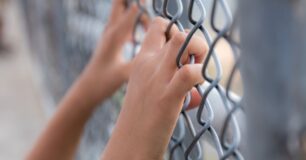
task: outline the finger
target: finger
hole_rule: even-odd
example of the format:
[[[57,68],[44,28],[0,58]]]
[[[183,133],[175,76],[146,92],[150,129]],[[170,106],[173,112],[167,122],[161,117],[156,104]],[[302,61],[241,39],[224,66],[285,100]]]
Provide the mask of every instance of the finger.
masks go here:
[[[206,54],[208,50],[208,46],[204,37],[198,35],[197,36],[195,32],[193,36],[192,37],[192,38],[184,52],[181,59],[182,64],[185,64],[190,62],[190,55],[196,56],[195,57],[195,63],[202,63],[204,61]],[[185,29],[184,31],[186,34],[186,39],[191,30],[189,29]],[[204,51],[199,54],[196,54],[198,49]],[[197,49],[192,49],[195,47],[193,46],[201,47]],[[196,42],[197,43],[199,44],[197,46]],[[194,43],[195,41],[196,43]],[[204,54],[201,54],[202,53]]]
[[[170,95],[173,95],[173,98],[177,99],[179,101],[183,98],[184,98],[188,91],[190,91],[195,85],[200,84],[204,82],[204,80],[201,73],[203,64],[188,64],[186,65],[185,65],[180,69],[176,72],[170,82],[168,91]]]
[[[205,57],[208,50],[208,46],[204,37],[202,37],[198,35],[194,34],[191,39],[187,46],[187,48],[185,49],[181,59],[182,64],[190,63],[189,62],[190,58],[190,54],[191,55],[195,56],[195,63],[202,63]],[[186,35],[186,39],[188,35],[190,31],[191,30],[187,29],[185,31]]]
[[[176,59],[181,48],[186,40],[187,36],[187,34],[183,32],[177,32],[166,45],[167,51],[163,60],[162,64],[164,68],[174,71],[177,67]],[[194,55],[195,59],[195,63],[201,63],[204,59],[208,49],[208,47],[204,39],[205,38],[199,37],[201,36],[194,35],[191,39],[183,53],[181,57],[181,61],[184,65],[185,64],[189,61],[190,55]]]
[[[166,42],[165,32],[168,25],[169,21],[163,18],[159,17],[158,17],[154,19],[151,24],[146,35],[142,45],[142,49],[144,49],[147,51],[154,51],[158,50],[162,48]]]
[[[124,12],[126,8],[126,6],[127,0],[113,0],[112,2],[112,6],[110,18],[114,21],[118,20],[119,18]]]
[[[202,97],[199,92],[198,92],[196,88],[193,87],[191,91],[191,100],[189,105],[187,109],[188,110],[193,109],[199,106],[202,99]]]
[[[117,45],[121,46],[122,45],[127,41],[128,37],[132,32],[134,28],[135,24],[137,20],[138,12],[139,10],[136,4],[132,4],[134,5],[131,5],[125,17],[121,17],[124,18],[121,22],[120,20],[120,24],[118,25],[119,29],[114,29],[117,31],[121,31],[115,34],[118,40],[117,42],[116,40]],[[125,38],[122,38],[123,37]]]
[[[167,30],[166,32],[168,31],[169,33],[166,33],[166,34],[167,38],[167,42],[168,41],[175,36],[175,34],[179,33],[180,31],[178,27],[174,22],[171,26],[170,25],[170,23],[167,27],[167,29],[170,29],[168,30],[170,31]],[[172,27],[170,28],[168,27]]]
[[[125,17],[122,17],[125,19],[120,20],[120,23],[114,27],[112,28],[110,28],[109,34],[105,34],[111,36],[105,36],[109,39],[106,40],[110,40],[113,41],[112,46],[105,46],[108,48],[112,50],[112,52],[120,54],[124,44],[126,43],[129,37],[129,36],[132,32],[137,18],[138,10],[137,5],[135,4],[133,4],[128,11]],[[99,42],[100,45],[104,47],[103,42],[105,39],[102,38]]]

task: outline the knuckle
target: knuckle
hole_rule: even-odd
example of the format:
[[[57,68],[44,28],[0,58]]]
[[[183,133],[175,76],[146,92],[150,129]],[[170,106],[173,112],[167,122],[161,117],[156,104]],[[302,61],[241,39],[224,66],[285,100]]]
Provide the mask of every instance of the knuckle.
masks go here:
[[[183,83],[190,84],[192,80],[192,67],[191,69],[190,65],[184,65],[179,71],[180,75],[179,73],[179,80],[183,82]]]
[[[167,20],[161,17],[156,17],[155,19],[154,17],[153,23],[152,21],[153,26],[164,28],[165,28],[166,25],[167,27],[168,21]]]
[[[179,32],[175,34],[171,41],[172,46],[180,46],[185,42],[186,38],[186,34],[182,33],[183,32]]]
[[[202,52],[203,50],[205,54],[207,52],[209,47],[208,48],[208,44],[207,44],[205,39],[204,38],[199,36],[195,36],[194,39],[195,37],[198,42],[199,40],[199,44],[202,44],[200,45]]]

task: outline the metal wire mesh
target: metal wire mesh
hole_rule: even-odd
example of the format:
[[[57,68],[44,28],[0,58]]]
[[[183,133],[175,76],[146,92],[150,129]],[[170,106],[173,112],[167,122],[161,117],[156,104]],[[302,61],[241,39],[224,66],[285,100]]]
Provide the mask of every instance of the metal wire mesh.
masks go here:
[[[168,5],[174,1],[164,0],[153,0],[143,4],[136,0],[138,4],[142,9],[141,14],[150,14],[151,16],[161,16],[170,20],[172,25],[178,25],[181,31],[185,29],[182,24],[181,18],[186,12],[190,24],[188,28],[191,29],[186,42],[182,47],[177,57],[177,66],[181,68],[180,58],[183,52],[193,35],[198,32],[204,36],[209,46],[209,50],[203,66],[203,76],[206,81],[205,85],[199,85],[195,86],[202,97],[201,104],[197,110],[189,111],[183,110],[177,124],[177,126],[169,144],[168,159],[202,159],[207,156],[202,152],[208,149],[202,143],[202,141],[208,141],[213,147],[219,159],[244,159],[239,150],[240,141],[241,139],[240,128],[236,114],[242,108],[240,99],[231,92],[234,75],[238,72],[240,55],[238,42],[234,40],[235,32],[236,17],[232,13],[228,5],[228,0],[175,0],[175,6]],[[108,17],[111,6],[111,0],[67,0],[63,1],[55,1],[52,3],[58,3],[62,10],[63,15],[62,21],[56,23],[63,23],[61,30],[58,34],[64,38],[60,41],[63,51],[58,55],[60,72],[61,77],[65,76],[64,81],[66,87],[68,87],[81,71],[87,62],[99,36],[103,29]],[[111,132],[115,117],[107,115],[102,119],[104,113],[114,112],[113,109],[104,109],[110,107],[103,107],[98,109],[87,126],[77,159],[97,159]],[[221,58],[216,49],[216,47],[221,41],[225,41],[230,47],[232,51],[230,54],[234,58],[235,62],[228,77],[224,77]],[[131,53],[132,57],[141,43],[139,36],[143,34],[139,28],[140,24],[134,30],[134,40],[131,46],[127,47],[126,53]],[[222,122],[222,126],[215,126],[214,122],[220,121],[217,108],[222,108],[222,112],[226,112],[225,117],[221,118]],[[187,94],[183,109],[186,109],[190,101],[190,94]],[[217,97],[218,104],[212,101],[211,96]],[[226,79],[225,85],[221,85],[221,79]],[[211,67],[215,72],[210,74]],[[105,126],[101,123],[110,123]],[[173,14],[173,8],[177,11]],[[117,107],[115,113],[120,109]],[[108,131],[101,131],[102,128]],[[187,3],[187,7],[182,5]],[[220,133],[218,128],[221,128]]]
[[[181,67],[180,60],[184,50],[194,34],[198,30],[203,34],[209,45],[209,50],[203,66],[203,76],[208,83],[205,87],[199,85],[195,86],[202,97],[202,100],[196,115],[197,122],[199,126],[195,128],[191,118],[187,111],[183,110],[178,122],[176,131],[172,137],[169,147],[169,159],[182,159],[184,158],[176,156],[183,153],[185,159],[203,159],[203,148],[199,140],[206,136],[213,144],[219,159],[226,159],[230,157],[237,159],[244,159],[239,151],[239,145],[241,137],[239,128],[235,113],[241,106],[240,101],[232,97],[230,91],[233,77],[239,65],[239,45],[231,37],[233,30],[233,16],[225,0],[216,0],[212,1],[210,17],[210,26],[217,36],[213,38],[207,28],[202,25],[207,18],[206,9],[209,6],[204,6],[203,2],[199,0],[190,0],[188,5],[188,15],[189,21],[192,25],[191,30],[185,43],[178,54],[177,59],[177,64],[179,68]],[[67,11],[66,40],[65,39],[67,50],[75,54],[79,52],[80,56],[71,55],[70,60],[72,65],[82,60],[74,60],[74,57],[81,59],[88,59],[94,45],[101,32],[107,18],[108,10],[99,10],[99,8],[110,8],[110,1],[100,1],[96,0],[84,1],[81,0],[77,1],[66,0],[64,5]],[[172,15],[169,11],[168,0],[159,1],[153,0],[152,6],[140,4],[140,1],[136,1],[141,9],[141,14],[149,14],[152,9],[156,15],[172,20],[167,30],[169,31],[172,25],[177,25],[182,32],[185,29],[179,20],[183,13],[182,0],[176,0],[176,4],[177,12]],[[220,39],[224,39],[231,47],[235,63],[224,89],[219,83],[222,77],[222,71],[221,62],[216,52],[215,48]],[[227,113],[222,129],[221,134],[218,134],[212,123],[215,117],[214,108],[217,107],[212,105],[208,97],[214,89],[223,103],[222,105]],[[141,42],[136,38],[143,33],[138,33],[136,26],[134,30],[133,47],[132,54],[135,54]],[[224,22],[221,27],[217,27],[216,15],[218,10],[222,15]],[[215,75],[213,76],[208,74],[208,65],[211,60],[214,65]],[[189,104],[191,96],[189,92],[185,99],[184,110]],[[195,8],[198,11],[196,16],[194,14]],[[72,79],[78,74],[72,75]],[[85,65],[86,61],[82,61],[85,63],[81,66]],[[196,19],[193,17],[199,17]]]
[[[271,160],[294,159],[305,159],[306,146],[305,139],[305,96],[306,91],[305,56],[306,1],[302,0],[289,1],[285,0],[239,0],[241,21],[240,30],[243,49],[240,62],[239,43],[232,38],[240,37],[235,32],[236,16],[232,16],[227,4],[232,5],[232,0],[188,0],[168,0],[169,4],[164,8],[165,0],[154,0],[154,7],[150,0],[143,8],[156,16],[161,16],[170,19],[179,26],[181,22],[185,28],[193,29],[203,34],[210,46],[210,51],[204,64],[203,72],[206,83],[197,88],[202,93],[203,100],[199,109],[182,112],[169,146],[168,158],[173,159],[219,159],[243,159],[239,150],[247,148],[248,152],[247,159],[267,159]],[[30,39],[35,56],[42,63],[39,67],[42,72],[43,79],[52,99],[56,102],[61,98],[88,61],[91,52],[106,22],[112,0],[20,0],[25,13]],[[99,107],[86,127],[84,136],[76,159],[98,159],[108,139],[120,108],[118,103],[107,102],[107,107]],[[235,90],[235,76],[241,69],[245,84],[244,102],[242,103],[230,90]],[[242,141],[239,146],[240,136],[244,136],[244,119],[240,117],[243,103],[249,104],[246,108],[248,124],[248,144]],[[142,40],[137,37],[143,33],[135,27],[134,46],[129,53],[135,54]],[[224,59],[229,57],[234,57],[235,62],[229,75],[224,68]],[[211,149],[205,143],[212,145],[218,158],[207,156],[207,150]],[[228,53],[217,48],[224,43],[231,47],[232,53]],[[180,3],[184,3],[182,16],[179,11]],[[164,9],[168,10],[172,15],[164,15]],[[54,109],[55,103],[46,108]],[[209,66],[214,69],[212,74]],[[190,25],[186,25],[188,20]],[[239,129],[238,124],[241,130],[241,135]]]
[[[210,26],[217,35],[215,38],[212,38],[206,28],[202,25],[206,17],[206,10],[201,0],[190,0],[189,3],[188,14],[189,20],[192,25],[191,30],[188,35],[186,40],[179,52],[177,58],[177,66],[179,69],[182,65],[180,61],[182,55],[190,40],[197,30],[200,30],[209,44],[209,49],[208,54],[204,62],[202,72],[204,79],[210,84],[205,87],[198,85],[195,86],[202,97],[201,103],[197,111],[197,121],[201,126],[197,131],[185,109],[186,109],[190,102],[190,93],[186,96],[182,113],[177,125],[178,125],[178,131],[172,137],[169,149],[170,154],[169,158],[173,159],[175,151],[181,149],[179,150],[184,153],[184,159],[203,159],[202,150],[203,150],[199,141],[203,136],[209,136],[204,133],[209,133],[211,141],[212,141],[217,152],[219,159],[227,159],[231,157],[235,159],[243,159],[243,157],[239,150],[239,144],[241,139],[240,130],[235,114],[236,111],[241,108],[241,102],[235,98],[231,97],[230,91],[234,74],[237,72],[239,64],[239,44],[232,39],[232,34],[234,30],[234,20],[231,12],[225,0],[214,0],[212,6],[210,21]],[[221,38],[225,39],[231,47],[233,55],[235,59],[235,64],[232,69],[225,88],[219,84],[222,76],[221,63],[216,53],[215,48]],[[152,5],[154,11],[156,15],[169,19],[171,21],[168,27],[167,33],[169,31],[173,24],[175,24],[179,27],[180,31],[184,32],[182,25],[178,19],[182,16],[183,10],[182,0],[176,0],[177,6],[177,12],[172,15],[168,12],[168,0],[160,1],[160,6],[157,5],[159,1],[153,0]],[[212,106],[208,98],[208,97],[214,88],[220,97],[227,113],[222,129],[221,135],[218,135],[212,123],[214,120],[214,106]],[[223,15],[225,21],[222,27],[217,28],[216,19],[217,9],[219,5],[220,11]],[[208,74],[208,64],[212,60],[215,65],[216,75],[212,76]],[[193,8],[197,6],[201,16],[197,19],[193,18]],[[186,133],[188,129],[192,136],[191,142],[187,143],[184,140]],[[194,57],[190,56],[191,63],[194,63]],[[195,152],[191,158],[191,151]]]

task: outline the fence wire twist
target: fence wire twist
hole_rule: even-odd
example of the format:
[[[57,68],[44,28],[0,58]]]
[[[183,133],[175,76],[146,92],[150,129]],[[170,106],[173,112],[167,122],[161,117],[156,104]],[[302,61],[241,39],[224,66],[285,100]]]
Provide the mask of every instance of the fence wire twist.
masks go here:
[[[241,109],[241,102],[235,98],[231,97],[231,89],[233,78],[239,67],[239,44],[232,39],[236,19],[234,19],[226,1],[224,0],[214,0],[211,13],[210,22],[210,26],[217,35],[214,40],[203,24],[207,17],[206,10],[202,1],[200,0],[189,0],[188,13],[189,22],[193,25],[188,35],[186,40],[180,49],[176,59],[177,67],[182,68],[181,58],[183,53],[195,32],[199,30],[204,36],[209,46],[209,50],[206,58],[203,64],[202,75],[209,85],[205,88],[199,84],[194,86],[202,97],[200,105],[197,111],[197,122],[202,126],[197,132],[186,110],[191,100],[191,91],[187,94],[183,105],[183,109],[180,117],[177,123],[177,128],[178,132],[172,136],[169,148],[169,159],[173,159],[175,151],[179,150],[184,153],[184,158],[187,159],[203,159],[203,149],[200,142],[201,137],[208,136],[204,133],[209,133],[213,142],[219,158],[223,160],[231,157],[240,160],[244,159],[239,150],[239,146],[241,139],[240,130],[236,119],[235,112],[239,109]],[[167,30],[165,34],[167,35],[173,25],[177,25],[180,31],[185,32],[183,26],[179,20],[183,13],[183,2],[180,0],[176,0],[177,9],[175,14],[171,15],[168,9],[168,0],[152,0],[152,8],[156,16],[160,16],[170,20]],[[225,89],[219,83],[222,76],[221,62],[218,57],[215,50],[217,43],[223,38],[230,45],[235,62],[227,81]],[[220,136],[217,133],[212,123],[214,119],[214,106],[212,106],[208,98],[208,97],[214,88],[220,97],[227,113]],[[216,22],[216,16],[218,6],[225,19],[224,25],[220,28],[217,27]],[[208,64],[213,61],[216,72],[214,77],[208,74]],[[141,5],[140,0],[137,0],[137,4],[141,9],[139,16],[148,12],[144,5]],[[183,141],[186,136],[185,136],[188,129],[192,136],[192,141],[187,144]],[[194,19],[193,11],[196,6],[200,13],[200,17],[198,19]],[[134,36],[134,49],[139,43]],[[194,56],[190,55],[190,64],[194,63]],[[195,150],[195,157],[191,158],[191,152]],[[140,25],[139,19],[136,24]],[[134,35],[136,34],[136,28],[135,30]]]

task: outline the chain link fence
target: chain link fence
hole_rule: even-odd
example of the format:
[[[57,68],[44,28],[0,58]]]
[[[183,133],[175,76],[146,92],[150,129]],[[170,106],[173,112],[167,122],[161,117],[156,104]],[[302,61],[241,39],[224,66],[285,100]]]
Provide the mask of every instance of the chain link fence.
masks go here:
[[[206,83],[195,86],[202,98],[199,108],[189,111],[184,110],[190,101],[190,93],[186,95],[183,110],[177,123],[175,131],[171,139],[168,152],[164,159],[237,159],[242,160],[247,147],[253,158],[255,153],[261,154],[266,152],[256,152],[252,144],[261,144],[255,146],[259,148],[274,137],[272,131],[267,142],[257,143],[256,128],[251,128],[251,144],[246,143],[246,122],[245,114],[250,122],[255,122],[261,112],[252,110],[251,114],[245,113],[246,103],[250,105],[250,100],[242,101],[243,90],[240,74],[240,63],[242,63],[247,90],[245,94],[254,96],[252,108],[256,108],[254,100],[258,94],[266,95],[260,90],[262,86],[258,85],[256,89],[250,88],[252,80],[248,77],[254,77],[254,75],[261,75],[258,70],[251,72],[247,70],[248,66],[247,61],[255,68],[260,68],[252,60],[248,53],[240,59],[240,38],[239,27],[241,15],[243,33],[248,33],[246,28],[255,29],[251,26],[244,25],[251,20],[266,16],[262,13],[273,14],[271,8],[261,6],[261,15],[255,12],[250,2],[239,3],[234,0],[149,0],[146,4],[142,4],[137,1],[139,6],[142,10],[141,14],[148,14],[152,17],[161,16],[171,21],[168,30],[173,25],[177,25],[181,31],[190,30],[188,37],[177,56],[177,67],[181,67],[180,57],[194,34],[204,36],[209,46],[209,50],[203,65],[202,73]],[[24,8],[31,42],[34,53],[41,65],[42,76],[49,94],[51,105],[45,109],[52,112],[55,105],[85,66],[100,35],[106,22],[111,6],[111,0],[55,0],[51,1],[31,0],[20,1]],[[79,150],[77,159],[98,159],[110,135],[120,108],[121,99],[125,95],[122,89],[114,97],[103,104],[108,107],[99,107],[87,125]],[[141,43],[140,35],[144,35],[138,24],[134,34],[134,41],[130,44],[126,45],[125,52],[126,57],[131,58]],[[246,40],[248,36],[241,36],[249,43],[243,52],[249,52],[251,43]],[[265,120],[270,121],[269,116],[277,110],[267,112]],[[249,8],[252,12],[252,17],[247,17]],[[279,149],[275,144],[269,151]],[[267,128],[263,128],[260,133],[264,134]],[[259,3],[253,2],[255,7],[259,7]],[[274,5],[278,2],[271,2],[266,4]],[[253,112],[258,113],[256,117],[252,116]],[[303,128],[299,125],[295,130]],[[190,56],[192,64],[194,57]],[[257,54],[252,47],[253,54]],[[277,121],[273,124],[278,127]],[[288,8],[293,7],[288,3]],[[237,8],[243,8],[236,12]],[[268,103],[260,106],[267,106]],[[268,159],[261,156],[261,159]],[[282,119],[278,116],[277,120]]]
[[[209,50],[203,65],[202,74],[208,85],[197,85],[195,86],[202,97],[201,103],[196,113],[196,120],[199,127],[195,128],[190,116],[183,109],[181,118],[178,122],[178,132],[172,136],[170,147],[170,159],[172,159],[174,152],[180,149],[180,151],[184,153],[184,159],[203,159],[202,152],[204,148],[201,147],[200,139],[207,137],[212,143],[215,150],[216,150],[218,159],[227,159],[232,156],[235,159],[244,159],[239,150],[239,146],[241,138],[239,126],[237,122],[235,113],[241,108],[241,104],[240,100],[231,96],[231,83],[234,75],[238,68],[239,62],[239,44],[232,39],[234,20],[228,5],[225,1],[213,1],[210,18],[210,26],[216,35],[213,39],[211,35],[208,31],[207,27],[202,25],[206,17],[206,10],[202,1],[192,0],[189,2],[188,15],[189,21],[192,25],[186,41],[180,50],[177,57],[177,66],[179,69],[182,65],[180,60],[183,53],[190,40],[197,30],[198,30],[202,33],[209,45]],[[226,83],[225,88],[219,84],[222,76],[221,62],[216,53],[216,46],[222,37],[231,47],[235,63],[233,67]],[[153,0],[153,6],[155,13],[171,20],[171,22],[168,28],[169,29],[172,24],[177,24],[180,30],[184,33],[184,29],[178,19],[181,16],[183,8],[181,1],[177,1],[177,12],[172,15],[171,16],[167,10],[167,0],[163,1],[162,7],[156,7],[156,1]],[[213,96],[217,96],[219,97],[226,112],[226,117],[224,122],[223,122],[220,134],[217,133],[216,128],[212,123],[215,118],[214,112],[216,108],[208,97],[212,93],[212,89],[216,91]],[[223,17],[224,22],[222,23],[221,27],[216,25],[216,16],[218,6]],[[208,72],[208,63],[213,60],[215,73],[213,75]],[[183,108],[185,109],[189,105],[190,99],[190,93],[186,96]],[[198,9],[199,15],[198,19],[195,20],[193,10],[196,6]],[[186,132],[191,133],[191,141],[186,140]],[[190,56],[191,62],[193,63],[194,57]]]
[[[240,132],[235,118],[234,111],[239,105],[235,98],[231,98],[229,92],[225,89],[229,90],[231,79],[225,88],[219,84],[222,74],[220,61],[214,49],[220,38],[226,39],[230,45],[237,46],[228,38],[227,34],[232,25],[232,15],[227,4],[221,0],[219,5],[213,1],[203,3],[202,1],[196,0],[191,0],[190,2],[174,1],[152,1],[145,6],[140,6],[150,14],[163,16],[170,19],[174,23],[180,26],[181,30],[191,28],[190,38],[197,29],[203,34],[210,46],[210,50],[207,57],[203,70],[203,74],[208,83],[203,86],[196,86],[201,95],[203,95],[203,101],[198,111],[192,111],[189,113],[183,110],[174,134],[169,145],[169,159],[202,159],[204,149],[200,140],[207,141],[210,148],[215,148],[216,152],[210,152],[207,157],[213,157],[226,158],[232,156],[237,158],[241,158],[238,148],[240,137]],[[46,46],[42,47],[32,46],[36,49],[44,71],[44,78],[48,85],[47,86],[55,102],[57,102],[81,71],[87,62],[98,38],[102,31],[110,9],[111,1],[105,1],[91,0],[87,1],[79,0],[78,1],[72,0],[48,2],[48,3],[31,0],[24,2],[26,8],[37,8],[37,12],[41,12],[40,17],[32,17],[37,15],[31,11],[27,12],[29,22],[34,21],[32,24],[39,24],[44,26],[33,26],[33,28],[40,28],[42,37],[32,37],[33,41],[40,42],[43,38]],[[107,107],[100,107],[88,124],[78,154],[78,159],[97,159],[109,137],[117,115],[120,109],[119,107],[121,94],[117,98],[113,99],[106,103]],[[220,5],[222,15],[218,15],[218,23],[225,26],[220,29],[224,33],[221,33],[215,25],[216,7]],[[218,116],[218,133],[213,124],[216,108],[218,108],[218,112],[222,112],[223,116]],[[133,53],[138,43],[127,45],[126,50],[127,55]],[[213,20],[212,26],[208,29],[202,25],[208,18]],[[207,70],[209,61],[213,61],[210,68],[213,75],[209,74]],[[48,26],[43,25],[39,20],[44,20],[48,19]],[[135,29],[135,35],[143,34],[140,29]],[[186,98],[185,106],[187,106],[190,100],[190,94]],[[239,52],[233,52],[235,57],[238,58]],[[37,30],[29,32],[37,36]],[[219,19],[223,19],[226,23],[222,24]],[[224,116],[227,111],[229,113],[227,118]],[[215,31],[214,37],[209,34]],[[226,136],[228,132],[232,132],[230,136]],[[208,9],[211,14],[207,15]],[[207,22],[205,26],[210,26]],[[236,70],[236,65],[232,72]],[[34,38],[41,38],[38,40]],[[223,122],[225,126],[222,127]]]

